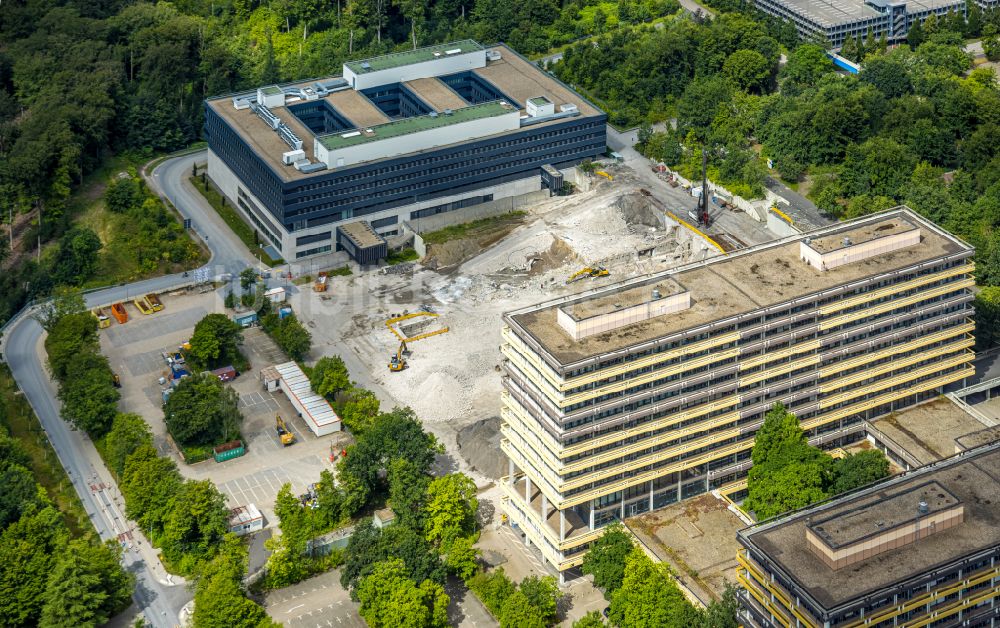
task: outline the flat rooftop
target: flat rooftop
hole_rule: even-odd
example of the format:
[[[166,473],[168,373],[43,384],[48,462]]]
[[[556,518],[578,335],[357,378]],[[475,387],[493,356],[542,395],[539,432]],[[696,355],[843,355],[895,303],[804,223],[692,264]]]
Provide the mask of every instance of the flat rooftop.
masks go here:
[[[341,132],[317,137],[317,141],[329,150],[336,150],[375,141],[389,139],[417,132],[430,130],[464,122],[478,120],[511,113],[515,109],[512,105],[499,101],[494,101],[453,110],[450,114],[432,114],[403,118],[378,125],[349,132]]]
[[[525,103],[529,98],[543,96],[557,105],[570,104],[576,105],[581,116],[595,116],[604,114],[549,74],[504,45],[489,46],[489,50],[500,53],[500,60],[488,60],[486,67],[472,70],[516,103]],[[206,99],[207,105],[232,127],[263,160],[286,182],[319,175],[329,170],[305,173],[282,163],[282,153],[292,150],[272,129],[248,109],[235,110],[231,95]],[[360,130],[393,122],[363,94],[352,89],[343,89],[322,98]],[[404,83],[429,105],[440,111],[447,109],[457,111],[472,105],[437,78],[426,78]],[[438,51],[484,47],[471,40],[404,52],[377,58],[368,62],[401,64],[418,62]],[[270,109],[304,142],[302,148],[308,158],[313,159],[316,135],[282,106]],[[293,82],[284,86],[303,88],[341,78],[337,76]],[[553,119],[533,125],[539,127],[561,123],[565,120]],[[306,103],[289,98],[287,105]],[[279,86],[264,86],[265,90],[273,92]],[[399,134],[408,132],[404,124]],[[347,63],[350,68],[361,61]],[[339,137],[346,130],[331,136]]]
[[[364,95],[352,89],[347,89],[328,95],[325,99],[333,108],[343,115],[357,127],[366,127],[390,122],[390,118],[386,115]]]
[[[938,258],[972,249],[904,208],[897,209],[850,223],[830,226],[819,230],[683,266],[663,272],[544,303],[506,314],[506,319],[529,335],[561,365],[568,365],[595,356],[619,350],[812,294],[862,279],[891,272]],[[637,288],[648,289],[670,277],[690,291],[691,305],[686,310],[652,318],[575,341],[557,322],[557,310],[589,300],[604,299]],[[800,257],[800,241],[809,235],[814,238],[834,235],[838,238],[861,227],[897,222],[901,217],[921,227],[922,240],[919,244],[822,271],[803,262]]]
[[[452,51],[458,51],[451,54],[467,53],[477,50],[483,50],[483,46],[473,40],[469,39],[394,53],[372,58],[348,62],[344,64],[357,74],[405,66],[433,60]]]
[[[918,505],[922,503],[927,505],[926,514],[932,514],[949,509],[961,503],[958,499],[937,481],[931,480],[926,483],[900,490],[876,502],[867,502],[855,508],[836,512],[818,519],[814,519],[805,526],[814,532],[828,546],[835,549],[856,544],[869,538],[914,521],[918,513]]]
[[[575,320],[582,320],[652,301],[652,291],[657,290],[662,298],[672,296],[687,291],[675,280],[668,277],[650,286],[643,286],[621,291],[601,297],[587,300],[569,305],[563,309]]]
[[[456,109],[467,107],[468,103],[463,99],[451,88],[436,77],[432,77],[407,81],[402,84],[438,112],[448,109]]]
[[[1000,544],[1000,446],[992,446],[927,466],[851,495],[795,514],[787,518],[741,531],[740,536],[745,543],[760,550],[824,608],[830,609],[912,577],[918,576],[964,557]],[[845,569],[834,570],[816,558],[808,547],[806,530],[811,521],[844,515],[864,508],[873,515],[882,512],[882,505],[888,503],[885,517],[893,516],[892,498],[930,483],[937,483],[964,506],[964,522],[902,547],[879,554],[856,563]],[[916,509],[911,499],[899,503],[900,508]]]
[[[811,21],[827,27],[869,19],[886,19],[884,15],[879,13],[871,6],[859,0],[780,0],[780,4]],[[907,12],[911,14],[918,12],[952,6],[962,6],[962,2],[955,0],[906,0]]]
[[[372,227],[365,221],[358,221],[338,226],[338,229],[351,239],[356,245],[364,249],[384,243],[384,239],[374,231]]]
[[[964,450],[971,449],[1000,441],[1000,425],[979,430],[959,437],[955,439],[956,444]]]
[[[928,464],[954,455],[956,439],[982,430],[985,426],[944,396],[872,422],[873,427],[884,434],[922,464]]]
[[[824,254],[845,248],[869,242],[877,239],[910,231],[917,228],[912,222],[904,219],[894,220],[895,221],[863,225],[856,228],[840,231],[835,234],[810,239],[808,246],[820,253]]]

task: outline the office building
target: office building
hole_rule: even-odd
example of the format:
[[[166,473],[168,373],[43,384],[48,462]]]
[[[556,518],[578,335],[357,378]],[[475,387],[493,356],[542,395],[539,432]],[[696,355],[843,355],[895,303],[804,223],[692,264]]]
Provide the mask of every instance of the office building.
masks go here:
[[[606,115],[546,72],[503,45],[486,47],[469,40],[345,63],[342,76],[260,88],[250,92],[206,100],[205,132],[209,145],[207,173],[276,255],[292,260],[342,249],[363,263],[385,253],[383,237],[398,234],[404,221],[561,188],[563,170],[606,151]],[[377,241],[369,246],[359,246],[357,235],[370,230]],[[343,226],[362,221],[368,223],[344,231]]]
[[[754,433],[773,404],[781,401],[796,414],[813,445],[832,446],[863,439],[865,421],[937,396],[943,386],[972,375],[972,248],[904,207],[886,212],[505,314],[503,322],[502,450],[509,459],[509,473],[502,481],[505,511],[546,558],[562,571],[578,565],[586,548],[606,523],[645,512],[738,481],[748,471]]]
[[[821,505],[739,532],[738,578],[744,588],[739,593],[739,623],[749,628],[777,627],[908,626],[993,626],[1000,622],[1000,454],[1000,445],[996,444],[963,453]]]
[[[966,3],[962,0],[754,0],[754,5],[766,14],[792,22],[803,39],[823,38],[834,48],[842,47],[846,38],[868,38],[869,32],[876,40],[884,35],[889,43],[904,42],[913,23],[926,20],[930,15],[944,16],[953,11],[966,15]],[[982,7],[991,4],[996,4],[996,0],[980,0],[976,2]]]

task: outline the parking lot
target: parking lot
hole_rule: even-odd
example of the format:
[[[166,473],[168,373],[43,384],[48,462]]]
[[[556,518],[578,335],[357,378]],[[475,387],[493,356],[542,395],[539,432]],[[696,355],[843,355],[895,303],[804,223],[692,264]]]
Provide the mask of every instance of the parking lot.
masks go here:
[[[246,329],[241,349],[251,364],[250,369],[228,384],[237,392],[244,420],[241,431],[248,450],[244,456],[220,463],[210,460],[191,465],[184,463],[168,438],[161,407],[161,391],[167,387],[158,381],[171,375],[162,353],[173,351],[190,337],[195,324],[209,312],[225,313],[221,294],[216,292],[160,295],[166,309],[158,313],[144,316],[129,304],[130,321],[122,325],[113,320],[111,327],[101,331],[102,349],[122,382],[120,410],[141,414],[151,427],[158,452],[176,461],[183,476],[195,479],[211,479],[225,496],[230,507],[252,503],[258,506],[269,523],[274,521],[273,506],[276,495],[282,484],[289,482],[295,495],[305,492],[309,484],[318,481],[321,470],[332,468],[329,458],[331,447],[337,452],[345,446],[344,433],[318,438],[310,431],[283,394],[266,392],[259,381],[259,369],[287,360],[270,338],[259,328]],[[282,446],[275,429],[275,416],[280,414],[295,437],[294,445]]]

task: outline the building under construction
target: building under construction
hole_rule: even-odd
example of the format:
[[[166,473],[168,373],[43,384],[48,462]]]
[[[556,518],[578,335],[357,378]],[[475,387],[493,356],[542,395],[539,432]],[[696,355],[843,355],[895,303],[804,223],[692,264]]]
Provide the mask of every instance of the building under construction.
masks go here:
[[[994,626],[1000,617],[1000,607],[995,603],[1000,595],[1000,443],[953,457],[822,505],[739,532],[738,577],[741,584],[739,622],[746,627],[933,626]]]
[[[939,395],[943,386],[972,375],[972,248],[906,208],[897,209],[509,313],[504,316],[503,342],[502,449],[509,460],[509,472],[502,482],[505,512],[560,571],[579,565],[586,548],[606,524],[730,484],[747,474],[755,433],[768,409],[780,401],[798,416],[812,443],[827,447],[861,439],[864,421]]]

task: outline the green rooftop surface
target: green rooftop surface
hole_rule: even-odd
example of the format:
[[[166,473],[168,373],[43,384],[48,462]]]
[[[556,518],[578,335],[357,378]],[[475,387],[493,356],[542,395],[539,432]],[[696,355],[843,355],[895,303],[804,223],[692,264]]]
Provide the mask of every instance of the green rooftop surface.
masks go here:
[[[547,97],[541,96],[539,97],[534,97],[529,99],[529,102],[537,106],[548,104],[551,104],[551,101]]]
[[[318,141],[328,150],[335,150],[361,144],[447,126],[454,124],[493,117],[516,111],[514,107],[500,101],[493,101],[453,110],[449,116],[441,113],[435,117],[428,115],[405,118],[369,127],[371,134],[363,133],[364,129],[356,129],[360,134],[349,137],[343,137],[344,133],[351,134],[355,131],[344,131],[317,137]]]
[[[283,91],[276,85],[269,86],[263,87],[262,86],[261,91],[266,95],[272,95],[277,94]]]
[[[476,50],[483,50],[483,46],[472,39],[442,44],[365,59],[348,62],[344,64],[357,74],[388,69],[433,60],[437,58],[434,53],[440,52],[440,58],[444,58],[446,51],[459,49],[463,54]],[[371,66],[366,70],[361,67],[365,62]]]

